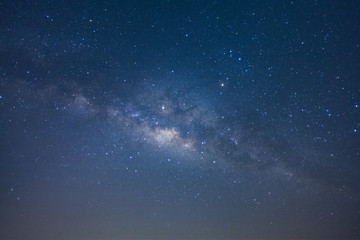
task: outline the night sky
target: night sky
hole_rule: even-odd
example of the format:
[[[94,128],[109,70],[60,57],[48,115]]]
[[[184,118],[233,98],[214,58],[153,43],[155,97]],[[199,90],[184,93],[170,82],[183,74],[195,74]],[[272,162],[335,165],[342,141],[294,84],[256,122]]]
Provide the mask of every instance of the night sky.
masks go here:
[[[261,1],[165,1],[39,1],[0,1],[0,239],[281,239],[360,238],[360,2],[355,0]]]

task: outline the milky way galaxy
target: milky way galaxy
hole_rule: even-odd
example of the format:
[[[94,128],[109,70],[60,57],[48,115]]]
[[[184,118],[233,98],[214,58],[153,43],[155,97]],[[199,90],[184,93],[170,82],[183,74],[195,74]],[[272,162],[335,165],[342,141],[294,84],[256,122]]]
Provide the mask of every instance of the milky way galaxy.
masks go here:
[[[360,146],[360,89],[359,85],[360,39],[360,4],[355,1],[188,1],[102,1],[82,2],[65,0],[53,2],[29,1],[7,1],[0,3],[0,128],[0,239],[292,239],[357,238],[360,234]]]

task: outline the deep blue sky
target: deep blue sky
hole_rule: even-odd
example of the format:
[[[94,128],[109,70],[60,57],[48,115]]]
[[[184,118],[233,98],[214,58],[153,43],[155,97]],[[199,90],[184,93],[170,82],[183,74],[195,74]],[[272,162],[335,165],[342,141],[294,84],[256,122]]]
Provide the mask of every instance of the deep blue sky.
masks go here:
[[[210,239],[280,239],[359,238],[360,232],[360,7],[359,1],[318,1],[18,1],[1,1],[0,9],[0,239]]]

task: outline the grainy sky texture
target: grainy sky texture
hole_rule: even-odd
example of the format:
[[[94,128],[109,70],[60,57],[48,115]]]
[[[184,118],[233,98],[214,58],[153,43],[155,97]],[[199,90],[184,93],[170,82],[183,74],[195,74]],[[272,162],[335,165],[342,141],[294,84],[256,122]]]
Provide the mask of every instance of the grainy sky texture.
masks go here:
[[[355,0],[343,1],[208,1],[35,1],[0,1],[0,239],[281,239],[360,238],[360,2]]]

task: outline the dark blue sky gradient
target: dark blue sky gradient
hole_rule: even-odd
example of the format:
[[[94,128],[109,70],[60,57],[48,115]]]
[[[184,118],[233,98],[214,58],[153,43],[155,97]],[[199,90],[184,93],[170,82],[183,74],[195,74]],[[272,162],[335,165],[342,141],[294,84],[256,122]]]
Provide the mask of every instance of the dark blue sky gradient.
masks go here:
[[[327,239],[358,238],[360,234],[360,37],[360,4],[356,1],[18,1],[2,1],[0,5],[0,239]]]

